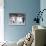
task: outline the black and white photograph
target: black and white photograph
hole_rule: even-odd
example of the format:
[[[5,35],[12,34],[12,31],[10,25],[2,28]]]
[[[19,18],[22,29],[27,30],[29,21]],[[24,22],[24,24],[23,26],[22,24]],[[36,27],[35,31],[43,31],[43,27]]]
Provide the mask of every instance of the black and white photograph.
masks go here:
[[[12,25],[25,25],[25,14],[21,13],[9,13],[9,24]]]

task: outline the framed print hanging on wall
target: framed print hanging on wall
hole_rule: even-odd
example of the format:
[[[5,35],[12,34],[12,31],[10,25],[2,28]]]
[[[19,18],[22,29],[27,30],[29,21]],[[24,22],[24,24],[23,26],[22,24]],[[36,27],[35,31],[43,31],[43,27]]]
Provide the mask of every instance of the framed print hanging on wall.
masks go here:
[[[21,13],[9,13],[9,25],[25,25],[25,14]]]

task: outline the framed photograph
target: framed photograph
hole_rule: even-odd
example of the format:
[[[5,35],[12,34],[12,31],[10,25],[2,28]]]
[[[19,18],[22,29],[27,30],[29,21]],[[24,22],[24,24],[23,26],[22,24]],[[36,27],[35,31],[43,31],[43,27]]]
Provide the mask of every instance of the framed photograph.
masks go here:
[[[21,13],[9,13],[9,25],[25,25],[25,14]]]

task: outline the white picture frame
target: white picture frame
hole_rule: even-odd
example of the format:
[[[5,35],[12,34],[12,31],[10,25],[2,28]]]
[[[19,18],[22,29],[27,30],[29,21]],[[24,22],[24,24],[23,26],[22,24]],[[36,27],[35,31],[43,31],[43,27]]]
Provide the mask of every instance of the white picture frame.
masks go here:
[[[25,14],[23,13],[9,13],[9,25],[25,25]]]

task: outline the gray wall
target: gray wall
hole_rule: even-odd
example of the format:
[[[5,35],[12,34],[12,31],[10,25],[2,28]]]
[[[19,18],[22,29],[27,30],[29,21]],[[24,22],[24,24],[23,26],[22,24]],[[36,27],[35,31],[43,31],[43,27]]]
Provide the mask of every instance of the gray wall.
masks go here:
[[[39,12],[40,6],[40,0],[4,0],[4,32],[5,38],[4,36],[5,40],[10,41],[17,41],[21,38],[25,36],[28,32],[32,30],[32,24],[34,24],[33,21],[34,17],[38,16],[35,14],[38,10]],[[22,26],[10,26],[8,23],[9,13],[16,13],[17,12],[24,13],[26,16],[26,25]]]
[[[41,20],[40,25],[41,25],[46,27],[46,10],[43,12],[42,18],[43,16],[43,23]],[[41,0],[40,3],[40,10],[43,11],[41,10],[46,9],[46,4],[46,0]]]

